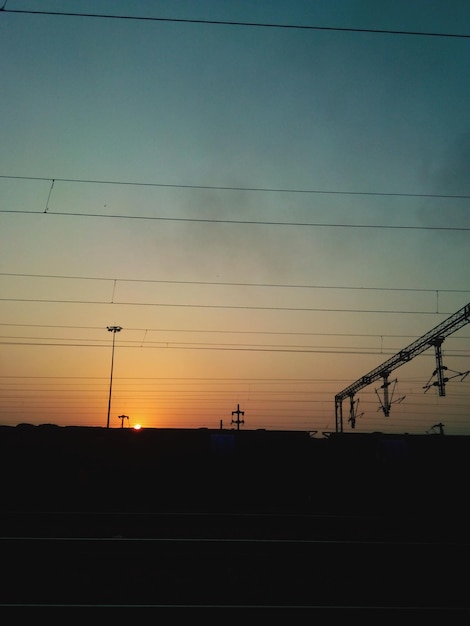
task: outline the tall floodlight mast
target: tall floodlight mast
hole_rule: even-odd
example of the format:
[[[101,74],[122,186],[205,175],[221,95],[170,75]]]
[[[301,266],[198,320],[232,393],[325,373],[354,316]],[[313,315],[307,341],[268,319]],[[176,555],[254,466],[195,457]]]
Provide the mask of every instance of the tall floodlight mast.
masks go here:
[[[107,330],[113,334],[112,345],[112,351],[111,366],[110,379],[109,394],[108,401],[107,424],[106,428],[109,428],[110,420],[111,399],[112,395],[113,370],[114,362],[115,337],[116,333],[121,331],[123,329],[119,326],[107,326]]]
[[[429,348],[434,346],[436,357],[436,369],[433,373],[438,379],[433,385],[438,387],[440,396],[445,396],[445,383],[450,379],[442,374],[446,369],[442,363],[441,346],[445,338],[470,322],[470,303],[469,303],[417,340],[402,350],[385,362],[347,387],[335,396],[336,432],[343,432],[343,420],[342,403],[345,398],[350,398],[351,411],[353,411],[354,404],[353,399],[357,392],[381,378],[383,379],[384,398],[383,407],[385,416],[389,414],[390,404],[388,397],[388,377],[392,371],[420,354]],[[465,377],[469,372],[455,372],[456,376]],[[355,417],[353,413],[349,418],[354,428]],[[423,388],[428,389],[431,385],[429,384]]]

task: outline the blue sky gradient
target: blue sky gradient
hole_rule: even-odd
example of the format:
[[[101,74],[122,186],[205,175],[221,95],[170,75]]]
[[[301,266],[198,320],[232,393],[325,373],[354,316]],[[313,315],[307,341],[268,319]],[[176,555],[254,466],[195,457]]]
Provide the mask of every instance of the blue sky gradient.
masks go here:
[[[112,338],[105,327],[118,324],[124,328],[116,339],[112,426],[120,427],[119,414],[151,427],[230,427],[231,413],[240,402],[247,428],[334,430],[334,395],[469,303],[470,161],[470,4],[464,1],[224,1],[6,1],[0,14],[2,97],[0,104],[0,267],[2,343],[0,350],[0,424],[45,423],[105,426]],[[424,433],[442,421],[450,434],[470,434],[470,380],[459,376],[449,381],[445,398],[423,389],[436,368],[432,349],[397,371],[397,395],[405,397],[384,421],[374,386],[360,392],[363,414],[356,429]],[[445,366],[461,374],[469,370],[470,331],[467,326],[445,340]]]

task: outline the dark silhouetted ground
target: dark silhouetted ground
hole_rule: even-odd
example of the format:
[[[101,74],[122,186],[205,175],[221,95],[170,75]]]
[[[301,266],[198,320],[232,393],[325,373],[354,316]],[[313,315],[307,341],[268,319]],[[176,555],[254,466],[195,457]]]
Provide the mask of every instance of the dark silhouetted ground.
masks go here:
[[[467,489],[470,465],[470,439],[437,435],[409,436],[335,434],[323,439],[301,432],[210,430],[140,430],[20,425],[0,428],[2,583],[1,607],[142,607],[184,609],[211,608],[267,610],[308,610],[324,615],[341,613],[348,617],[390,613],[416,617],[460,615],[470,611],[467,574],[470,545],[468,537]]]

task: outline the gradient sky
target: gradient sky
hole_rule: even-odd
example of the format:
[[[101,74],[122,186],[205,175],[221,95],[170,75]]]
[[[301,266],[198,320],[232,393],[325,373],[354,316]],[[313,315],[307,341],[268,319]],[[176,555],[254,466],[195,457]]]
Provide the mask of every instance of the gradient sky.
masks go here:
[[[470,301],[469,265],[470,257],[470,3],[465,0],[287,0],[106,0],[7,0],[0,15],[0,60],[2,83],[0,106],[0,423],[106,426],[113,336],[106,328],[117,324],[110,426],[133,425],[168,428],[234,428],[232,412],[241,406],[245,429],[331,431],[335,429],[335,395],[454,314]],[[470,433],[470,327],[466,325],[445,339],[442,353],[448,379],[444,398],[428,383],[435,381],[435,352],[429,349],[392,373],[392,410],[387,418],[380,409],[380,381],[358,392],[356,432],[426,433],[442,422],[448,435]],[[28,11],[89,13],[127,18],[32,14]]]

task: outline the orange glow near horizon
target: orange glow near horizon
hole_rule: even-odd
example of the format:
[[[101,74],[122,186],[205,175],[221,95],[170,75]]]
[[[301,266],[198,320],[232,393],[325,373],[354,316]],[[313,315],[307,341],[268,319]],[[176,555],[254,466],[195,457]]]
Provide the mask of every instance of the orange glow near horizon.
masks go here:
[[[78,36],[75,20],[40,19],[42,28],[31,28],[29,19],[11,18],[0,48],[7,88],[4,92],[0,160],[9,166],[0,176],[0,427],[24,424],[134,429],[234,429],[237,406],[244,412],[243,430],[289,430],[330,433],[340,424],[348,431],[427,434],[442,422],[446,435],[470,435],[470,323],[444,339],[442,366],[448,370],[445,396],[440,394],[440,341],[431,331],[469,303],[470,225],[467,165],[469,158],[468,121],[467,42],[428,38],[426,52],[413,42],[405,53],[402,37],[367,37],[367,42],[334,29],[314,37],[290,30],[212,28],[164,23],[138,30],[135,21],[81,20]],[[307,18],[306,2],[271,2],[277,24],[298,24]],[[426,15],[429,29],[452,33],[457,14],[436,1]],[[338,407],[336,396],[373,372],[391,373],[356,391]],[[219,18],[219,2],[182,3],[196,16]],[[384,16],[377,16],[376,28],[405,23],[399,2]],[[259,20],[258,3],[239,2],[243,24]],[[337,21],[337,2],[322,3],[319,22]],[[452,2],[458,8],[458,23],[470,22],[470,2]],[[431,340],[422,354],[408,348],[424,335]],[[148,57],[161,59],[157,76],[148,73]],[[69,52],[79,36],[87,59]],[[395,370],[388,361],[398,354],[411,356]],[[34,62],[26,62],[25,43],[34,53]],[[348,100],[339,98],[347,76]],[[366,9],[351,14],[359,25]],[[371,1],[341,4],[372,6]],[[202,78],[193,68],[205,67]]]

